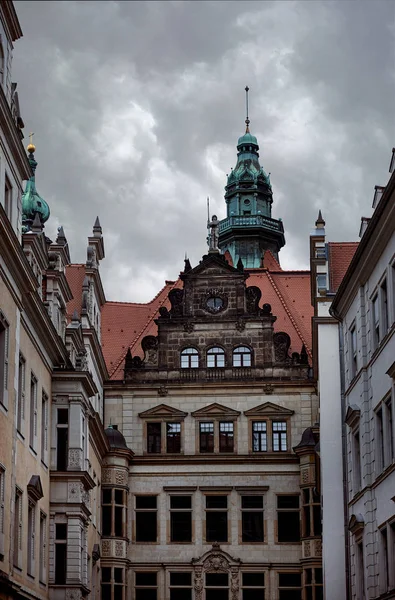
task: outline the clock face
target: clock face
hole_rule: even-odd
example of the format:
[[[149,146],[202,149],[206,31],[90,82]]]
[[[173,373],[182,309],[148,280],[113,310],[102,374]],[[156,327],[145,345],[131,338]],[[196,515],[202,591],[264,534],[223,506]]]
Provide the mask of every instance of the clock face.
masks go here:
[[[212,312],[216,312],[220,311],[223,307],[224,306],[224,302],[222,298],[216,296],[212,296],[207,299],[206,304],[207,308]]]

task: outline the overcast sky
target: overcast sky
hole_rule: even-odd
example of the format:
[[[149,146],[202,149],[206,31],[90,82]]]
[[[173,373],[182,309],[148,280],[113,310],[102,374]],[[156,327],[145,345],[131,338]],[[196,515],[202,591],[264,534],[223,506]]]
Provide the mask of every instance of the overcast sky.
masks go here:
[[[107,300],[146,301],[155,295],[166,279],[177,278],[186,252],[194,266],[206,251],[206,196],[210,196],[212,213],[225,217],[224,187],[227,174],[235,163],[237,138],[244,133],[244,86],[249,84],[251,131],[259,140],[261,165],[270,172],[274,195],[273,217],[283,219],[287,244],[279,255],[283,268],[308,269],[309,233],[321,207],[330,240],[357,240],[361,216],[370,216],[374,184],[386,185],[391,151],[395,143],[395,1],[209,2],[134,2],[77,1],[15,1],[24,36],[14,46],[13,80],[17,82],[27,145],[29,131],[35,131],[38,191],[50,204],[51,214],[45,233],[55,240],[57,226],[63,224],[74,263],[86,261],[86,239],[98,214],[102,225],[106,252],[101,268]]]

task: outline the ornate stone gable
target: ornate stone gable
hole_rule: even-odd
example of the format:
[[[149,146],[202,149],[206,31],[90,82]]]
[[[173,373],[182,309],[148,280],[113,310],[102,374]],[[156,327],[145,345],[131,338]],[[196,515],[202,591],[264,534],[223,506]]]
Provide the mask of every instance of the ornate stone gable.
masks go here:
[[[280,406],[275,404],[271,402],[266,402],[262,404],[252,408],[246,411],[244,411],[244,415],[253,417],[257,416],[278,417],[282,417],[294,415],[294,411]]]
[[[139,412],[139,417],[144,419],[155,418],[167,418],[165,417],[180,419],[184,420],[188,413],[187,413],[165,404],[161,404],[154,407],[140,413]]]
[[[218,543],[213,543],[212,550],[207,552],[197,559],[192,559],[192,564],[194,568],[194,582],[195,600],[203,600],[205,573],[229,573],[230,600],[238,600],[240,592],[240,569],[241,563],[240,559],[236,559],[226,552],[223,551]]]
[[[213,403],[203,408],[190,413],[194,417],[236,417],[240,415],[240,411],[235,410],[223,405],[217,403]]]

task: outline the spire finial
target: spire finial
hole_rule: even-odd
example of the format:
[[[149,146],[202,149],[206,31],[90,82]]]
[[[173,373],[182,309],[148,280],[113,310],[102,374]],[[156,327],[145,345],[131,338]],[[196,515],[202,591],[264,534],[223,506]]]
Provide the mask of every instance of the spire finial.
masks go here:
[[[36,148],[34,144],[33,145],[33,140],[34,132],[30,132],[29,135],[30,141],[28,146],[27,147],[27,151],[30,153],[28,154],[32,154],[34,153]]]
[[[248,97],[249,87],[247,86],[245,87],[246,97],[246,121],[245,119],[246,127],[246,133],[249,133],[249,126],[250,122],[249,117]]]

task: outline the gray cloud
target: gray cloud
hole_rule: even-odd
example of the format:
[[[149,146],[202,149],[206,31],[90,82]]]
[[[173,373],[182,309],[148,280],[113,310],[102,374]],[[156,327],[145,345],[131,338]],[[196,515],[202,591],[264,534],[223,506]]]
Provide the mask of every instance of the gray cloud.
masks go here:
[[[284,218],[287,243],[280,256],[284,267],[304,268],[308,267],[308,235],[320,207],[326,219],[329,238],[339,240],[356,239],[361,214],[370,216],[374,185],[387,183],[389,156],[394,141],[395,53],[395,18],[393,2],[365,2],[15,2],[25,36],[15,44],[13,78],[17,81],[25,127],[36,131],[37,187],[50,204],[52,215],[45,231],[54,238],[57,224],[64,224],[74,262],[85,260],[85,245],[97,213],[100,217],[105,237],[106,257],[101,270],[108,299],[144,301],[153,296],[167,278],[175,278],[183,264],[185,250],[195,264],[205,251],[206,196],[210,194],[212,211],[223,217],[225,175],[235,163],[237,137],[243,132],[245,84],[250,85],[252,130],[260,142],[262,166],[271,173],[274,192],[273,216]]]

